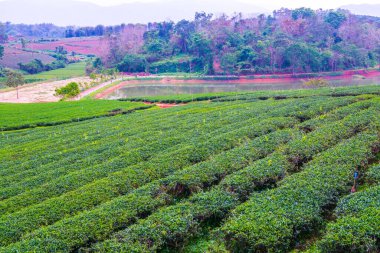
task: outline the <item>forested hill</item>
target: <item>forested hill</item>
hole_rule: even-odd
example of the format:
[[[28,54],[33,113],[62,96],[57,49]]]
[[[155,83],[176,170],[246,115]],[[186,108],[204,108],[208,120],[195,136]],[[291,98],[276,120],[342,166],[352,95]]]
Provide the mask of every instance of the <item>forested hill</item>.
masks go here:
[[[177,23],[168,22],[149,24],[138,48],[133,50],[123,49],[122,43],[113,42],[117,46],[103,61],[109,64],[113,63],[120,71],[129,72],[142,72],[147,71],[152,73],[173,72],[195,72],[235,74],[312,72],[345,70],[346,69],[374,67],[380,62],[380,18],[356,15],[344,10],[313,10],[304,8],[294,10],[284,9],[273,12],[273,15],[262,15],[251,18],[245,18],[241,15],[230,17],[224,16],[216,17],[202,13],[197,13],[192,21],[183,20]]]
[[[87,66],[87,72],[100,72],[105,68],[116,68],[122,72],[172,73],[179,72],[213,74],[265,74],[339,71],[348,69],[376,67],[380,61],[380,17],[355,15],[343,9],[333,10],[314,10],[306,8],[293,9],[284,9],[278,10],[269,15],[250,16],[239,14],[232,16],[222,15],[216,16],[202,12],[196,13],[193,20],[170,21],[155,23],[108,26],[99,25],[95,27],[58,27],[50,24],[30,25],[0,24],[0,43],[6,42],[7,35],[15,37],[32,36],[37,38],[101,36],[105,38],[108,47],[92,65]],[[2,53],[2,48],[0,44],[0,58]]]

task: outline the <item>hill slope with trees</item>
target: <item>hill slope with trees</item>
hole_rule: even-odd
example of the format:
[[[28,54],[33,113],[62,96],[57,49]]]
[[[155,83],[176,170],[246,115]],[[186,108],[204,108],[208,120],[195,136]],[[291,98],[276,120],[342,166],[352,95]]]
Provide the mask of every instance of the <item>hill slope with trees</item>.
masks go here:
[[[283,9],[274,11],[272,15],[261,15],[257,17],[245,18],[240,14],[230,17],[223,15],[214,18],[212,14],[197,13],[193,21],[183,20],[176,23],[172,22],[150,23],[146,28],[147,30],[140,39],[142,46],[137,50],[121,50],[123,46],[122,40],[115,37],[114,43],[108,56],[102,58],[104,65],[117,67],[120,72],[141,72],[160,73],[183,72],[200,72],[208,74],[220,74],[293,73],[331,71],[337,71],[349,69],[374,67],[379,63],[380,55],[380,18],[356,15],[344,10],[314,10],[306,8],[293,9],[295,10]]]

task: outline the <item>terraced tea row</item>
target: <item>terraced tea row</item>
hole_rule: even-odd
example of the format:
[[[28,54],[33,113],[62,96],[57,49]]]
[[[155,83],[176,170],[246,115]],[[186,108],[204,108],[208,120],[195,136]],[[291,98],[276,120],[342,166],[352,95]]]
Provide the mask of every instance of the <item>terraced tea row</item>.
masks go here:
[[[286,179],[281,183],[280,187],[260,194],[254,194],[247,203],[239,207],[233,212],[233,216],[221,229],[228,246],[232,250],[247,249],[254,250],[276,251],[276,252],[289,250],[298,237],[318,227],[322,223],[324,207],[334,203],[343,192],[347,192],[353,171],[358,167],[364,167],[373,157],[373,149],[379,146],[378,134],[379,128],[378,122],[376,128],[359,135],[351,140],[346,142],[333,152],[319,156],[306,167],[304,171]]]
[[[190,236],[195,234],[203,222],[210,217],[222,217],[230,210],[246,199],[252,191],[270,186],[294,170],[294,166],[298,166],[298,163],[292,163],[295,149],[304,138],[301,136],[291,141],[277,152],[265,158],[242,170],[236,172],[222,181],[220,185],[208,192],[198,194],[183,203],[170,207],[162,209],[146,219],[141,221],[122,232],[116,234],[113,240],[98,245],[94,248],[103,252],[146,252],[160,250],[165,244],[174,247]],[[343,123],[341,121],[306,135],[307,139],[313,140],[298,151],[297,157],[302,157],[309,155],[308,159],[337,142],[342,138],[350,137],[354,133],[353,129],[360,125],[355,125],[356,120],[350,117],[342,125],[355,123],[346,129],[347,135],[340,136],[335,129]],[[227,168],[219,169],[213,168],[203,168],[202,172],[190,173],[186,176],[165,184],[160,189],[168,187],[175,190],[179,185],[179,189],[202,189],[219,178],[226,174]],[[373,112],[364,112],[359,121],[362,121],[361,130],[369,123],[365,119]],[[336,135],[330,133],[329,138],[323,140],[317,137],[327,134],[327,130]],[[196,179],[190,175],[200,175]],[[323,146],[317,144],[322,143],[328,143]]]
[[[49,178],[49,171],[45,165],[43,167],[36,169],[28,171],[25,173],[21,173],[21,179],[29,177],[41,170],[44,174],[40,177],[36,176],[33,180],[25,181],[21,181],[19,185],[16,181],[12,181],[12,179],[20,179],[20,174],[16,174],[5,179],[8,183],[12,182],[12,186],[1,190],[3,198],[11,196],[26,190],[29,187],[37,186],[45,182],[41,179],[50,180],[53,178]],[[128,159],[134,161],[137,159],[138,162],[141,156],[139,153],[141,149],[136,152],[131,152],[123,155],[110,162],[110,167],[108,170],[103,168],[102,166],[107,166],[107,164],[95,166],[91,172],[86,171],[83,172],[90,173],[96,173],[97,169],[103,171],[103,175],[109,170],[114,172],[126,166]],[[277,110],[271,111],[268,117],[277,115],[285,113],[289,109],[293,110],[298,109],[294,106],[290,107],[283,107]],[[325,109],[318,108],[322,110],[328,110],[332,106],[336,106],[347,103],[346,99],[341,101],[332,101],[325,103]],[[233,125],[229,129],[226,125],[222,131],[230,130],[232,131],[236,128],[237,129],[245,124],[249,124],[249,122],[241,121]],[[72,178],[75,178],[75,175],[80,178],[77,184],[85,183],[82,172],[76,167],[77,171],[73,172]],[[74,182],[77,180],[73,180],[67,177],[61,179],[57,178],[57,187],[61,192],[63,188],[68,188],[61,185],[58,181],[69,182]],[[165,150],[166,145],[164,141],[162,143],[161,141],[157,143],[158,147],[153,145],[153,149],[149,144],[147,147],[154,151],[154,148],[160,148]],[[42,196],[36,192],[30,192],[29,195],[33,198],[40,200]],[[55,190],[45,188],[40,191],[46,194],[54,194]],[[309,101],[303,104],[304,106],[309,106],[316,101]],[[54,165],[51,170],[52,170],[53,175],[57,175],[57,170],[54,170]],[[28,203],[25,199],[21,199],[24,205]],[[194,142],[200,141],[196,138],[192,138]],[[63,172],[70,172],[70,166],[67,171],[63,170]],[[272,108],[268,107],[266,110],[274,109],[272,106]],[[245,118],[241,115],[238,115],[239,118]],[[255,119],[251,119],[250,122],[255,122]],[[146,157],[141,157],[140,161],[145,158]],[[85,170],[86,166],[81,165],[84,169]],[[54,185],[55,182],[53,182],[49,185]],[[165,151],[170,153],[170,149]],[[31,184],[28,187],[28,181]],[[9,202],[6,202],[6,205],[9,205]],[[217,132],[214,132],[213,135],[217,134]],[[180,145],[175,148],[179,149]],[[296,105],[299,107],[301,103]],[[300,108],[306,109],[306,107],[302,107]],[[307,114],[307,111],[303,112]],[[215,122],[214,125],[218,125]],[[144,151],[143,154],[147,154]],[[209,138],[208,136],[205,137]]]
[[[22,164],[13,164],[12,159],[8,163],[3,165],[8,167],[2,170],[2,174],[15,176],[16,172],[21,170],[20,174],[27,173],[36,173],[29,170],[41,165],[46,166],[47,164],[65,166],[71,163],[77,159],[84,159],[90,155],[94,155],[92,160],[96,163],[96,159],[107,160],[101,157],[100,158],[98,150],[102,151],[109,150],[109,152],[115,151],[115,155],[118,148],[122,149],[118,152],[123,152],[125,146],[129,149],[136,146],[136,142],[140,141],[136,147],[142,147],[147,143],[154,141],[161,141],[161,138],[167,137],[163,133],[167,134],[170,137],[182,137],[180,136],[174,136],[167,132],[170,130],[160,127],[155,132],[153,126],[150,135],[145,133],[145,137],[139,134],[132,136],[128,134],[128,126],[124,125],[123,128],[107,139],[108,133],[104,138],[100,138],[99,134],[94,134],[93,140],[86,140],[78,137],[72,141],[72,146],[76,143],[84,143],[88,144],[68,150],[66,145],[55,144],[57,151],[45,156],[45,152],[39,153],[37,150],[32,160],[29,156],[18,159],[25,162]],[[242,121],[250,116],[249,112],[241,113],[234,113],[230,115],[226,112],[226,116],[222,118],[218,112],[213,115],[199,115],[199,117],[190,117],[189,121],[182,121],[178,118],[174,120],[172,124],[168,124],[170,128],[184,133],[188,130],[192,130],[199,135],[207,134],[208,129],[220,129],[225,124],[236,123],[240,115]],[[86,129],[79,129],[74,128],[72,131],[78,132],[80,136],[87,134]],[[64,136],[59,136],[51,138],[53,142],[57,139],[62,138],[67,138]],[[251,112],[258,115],[259,111],[255,110]],[[276,108],[269,105],[268,110]],[[161,122],[155,125],[162,125],[162,118],[160,118]],[[181,123],[181,128],[174,126]],[[244,107],[240,107],[240,111],[244,111]],[[236,108],[232,107],[231,109],[232,113]],[[276,106],[281,107],[281,103]],[[47,146],[44,142],[42,146]],[[70,160],[65,162],[65,158]],[[3,150],[6,151],[6,146]],[[260,108],[259,104],[257,107]],[[126,132],[125,134],[122,129]],[[207,117],[207,119],[202,117]]]
[[[83,145],[90,141],[97,140],[101,137],[105,136],[110,137],[123,133],[138,134],[145,133],[155,127],[167,127],[162,124],[163,116],[168,122],[168,127],[172,124],[181,120],[192,116],[192,114],[205,114],[213,112],[218,112],[220,116],[225,112],[222,108],[228,108],[232,109],[232,106],[241,106],[248,103],[224,103],[219,105],[205,104],[201,105],[197,104],[190,105],[185,108],[173,108],[169,111],[156,110],[143,112],[145,114],[137,113],[127,115],[128,121],[125,120],[125,117],[117,117],[94,120],[100,124],[94,124],[94,121],[89,121],[66,125],[58,127],[31,130],[33,134],[28,131],[14,133],[10,132],[4,133],[1,137],[5,147],[7,148],[7,152],[0,150],[1,154],[3,154],[5,159],[8,155],[16,162],[13,156],[18,155],[22,158],[24,154],[31,155],[35,154],[31,151],[44,151],[49,158],[52,154],[46,151],[47,147],[54,154],[61,145],[70,145],[65,148],[75,148],[79,145]],[[72,128],[77,132],[85,133],[84,143],[78,143],[78,135],[73,135]],[[43,138],[49,137],[53,142],[44,142]],[[231,110],[229,111],[237,115],[240,112]],[[127,121],[129,125],[127,129],[126,124]]]
[[[289,124],[289,120],[284,119],[277,122],[269,123],[269,120],[255,125],[237,130],[229,134],[225,134],[211,139],[207,142],[202,144],[197,147],[187,147],[170,153],[166,153],[159,157],[143,164],[130,167],[124,169],[119,172],[114,173],[102,180],[98,180],[91,184],[83,186],[77,190],[63,195],[57,198],[53,198],[39,204],[12,214],[4,218],[4,223],[0,224],[1,243],[8,238],[17,238],[16,235],[9,232],[19,233],[23,231],[29,231],[33,228],[35,229],[44,224],[49,224],[75,212],[88,209],[101,203],[108,201],[117,196],[130,191],[152,180],[168,175],[177,170],[203,160],[219,150],[229,149],[241,144],[245,136],[249,135],[254,136],[260,135],[278,127]],[[45,191],[41,191],[36,200],[40,197],[51,193]],[[34,194],[23,196],[34,200]],[[25,200],[21,198],[17,203],[23,204]],[[51,185],[50,191],[54,190],[55,185]],[[56,192],[63,188],[58,186]],[[44,215],[42,210],[49,213]],[[31,223],[35,225],[26,225]],[[9,206],[6,202],[5,206]],[[13,210],[17,210],[16,206]],[[71,201],[75,199],[74,203]]]
[[[199,105],[185,109],[190,115],[185,114],[180,115],[176,112],[165,114],[154,112],[147,113],[143,115],[139,114],[128,115],[129,124],[127,128],[126,124],[125,117],[115,117],[111,119],[104,119],[96,121],[102,125],[94,124],[94,121],[89,122],[72,124],[67,126],[32,130],[32,132],[12,134],[6,134],[2,136],[3,147],[0,151],[4,158],[4,163],[0,166],[5,169],[11,167],[16,167],[20,170],[24,170],[26,166],[34,166],[48,162],[64,158],[70,152],[75,153],[79,150],[90,151],[95,148],[88,149],[88,144],[99,145],[106,143],[114,143],[117,139],[122,145],[127,137],[132,139],[131,143],[136,140],[144,136],[148,136],[156,131],[160,133],[173,128],[184,120],[189,119],[194,121],[191,116],[191,112],[203,114],[206,118],[210,112],[214,112],[214,117],[220,117],[221,113],[227,113],[224,109],[229,108],[230,113],[237,114],[235,106],[243,109],[242,103],[233,103],[226,106],[226,104],[218,106],[203,106],[206,108],[200,108]],[[167,125],[162,126],[162,116],[166,115]],[[47,142],[44,140],[47,136],[51,141]],[[183,122],[185,128],[187,122]],[[198,124],[203,124],[203,122],[198,122]],[[134,135],[138,138],[133,139]]]
[[[4,197],[11,196],[19,191],[28,189],[27,181],[23,181],[19,184],[17,184],[17,179],[19,180],[34,175],[41,170],[41,177],[36,176],[33,180],[29,180],[31,187],[39,185],[43,183],[42,179],[46,178],[50,180],[49,175],[49,171],[46,166],[36,169],[27,171],[23,173],[16,174],[5,179],[8,183],[11,182],[13,183],[11,187],[5,188],[1,191]],[[127,153],[115,159],[110,161],[110,170],[116,171],[117,169],[121,169],[126,166],[129,157],[130,160],[137,159],[137,161],[146,160],[146,156],[142,157],[139,153],[143,150],[143,155],[147,154],[145,148],[150,148],[153,154],[154,148],[161,148],[164,152],[166,145],[165,140],[154,143],[156,146],[152,145],[148,145],[142,149],[138,149],[137,152],[133,152]],[[258,120],[254,118],[247,122],[243,120],[230,126],[223,124],[224,126],[221,132],[226,131],[233,131],[237,129],[250,122],[254,122]],[[279,109],[271,111],[267,117],[271,117],[271,116],[284,113],[288,109],[294,109],[294,106],[290,107],[283,107],[284,103],[283,106]],[[103,169],[105,174],[107,170],[101,167],[108,164],[104,164],[95,166],[91,172],[86,171],[83,172],[90,173],[95,173],[97,169],[103,171]],[[75,167],[77,169],[72,176],[77,175],[83,179],[83,175],[79,169]],[[335,101],[329,105],[333,106],[341,103],[345,104],[345,101],[341,101],[337,103]],[[42,197],[35,192],[30,194],[39,199]],[[63,182],[74,181],[66,177],[62,180]],[[265,110],[264,108],[262,114],[267,110],[275,109],[273,107],[267,107]],[[192,142],[201,142],[201,139],[193,138]],[[57,171],[54,169],[54,165],[51,169],[53,174],[56,175]],[[42,192],[52,193],[55,191],[50,191],[45,188]],[[310,106],[314,102],[310,101],[303,105]],[[204,134],[203,133],[202,138],[211,138]],[[240,113],[237,117],[244,119],[244,115],[243,117]],[[181,147],[182,146],[176,146],[173,152]],[[216,136],[219,132],[213,132],[212,135]],[[70,166],[67,171],[63,170],[63,172],[70,172]],[[253,111],[258,117],[260,113]],[[62,187],[58,187],[62,192],[62,188],[66,188],[61,186]],[[187,140],[189,138],[185,136],[183,139]],[[236,121],[236,118],[232,118],[232,121]],[[85,170],[86,166],[81,165],[84,169]],[[261,117],[261,121],[265,118]],[[170,152],[169,148],[166,152]],[[214,123],[213,125],[219,125]],[[13,178],[16,181],[12,181]],[[154,154],[159,155],[160,153]]]
[[[120,209],[116,207],[120,206],[116,204],[113,208],[107,208],[107,210],[115,210],[115,211],[110,213],[108,212],[101,212],[97,215],[105,215],[105,214],[110,217],[117,217],[121,210],[117,211]],[[322,110],[321,112],[321,108],[320,104],[315,104],[314,102],[314,112],[310,115],[314,116],[325,112]],[[99,234],[101,230],[98,230],[101,228],[95,229],[93,229],[94,223],[90,223],[89,225],[91,229],[90,229],[86,232],[87,236],[88,239],[90,231],[88,231],[92,230],[97,234]],[[83,221],[89,222],[89,217],[91,217],[91,211],[87,218],[81,217],[77,219],[73,219],[81,223]],[[80,227],[83,228],[87,226],[85,224],[81,224],[79,227],[75,226],[73,229],[73,233],[77,232],[79,230],[76,228]],[[123,224],[126,222],[124,221],[114,221],[113,219],[111,224]],[[141,201],[137,201],[136,197],[131,199],[133,199],[133,203],[137,203],[135,204],[141,203]],[[70,240],[65,240],[65,242],[69,241],[73,241],[74,242],[80,239],[76,238],[77,239],[71,238],[70,238]],[[99,221],[98,216],[94,215],[95,216],[94,221]],[[255,131],[253,130],[257,128],[257,127],[258,126],[252,127],[251,131]],[[66,225],[66,230],[65,234],[69,233],[67,231],[68,227]],[[268,122],[262,124],[262,126],[264,126],[268,124]],[[126,198],[126,199],[131,198],[128,194]],[[103,224],[104,225],[101,226],[106,228],[110,225],[107,226]],[[200,169],[198,169],[198,173],[201,173]],[[29,220],[33,219],[30,216],[28,220]],[[24,214],[19,217],[25,217]],[[228,170],[226,167],[222,167],[223,169],[227,169]],[[192,173],[190,174],[197,175],[196,173]],[[20,220],[15,218],[14,220],[15,220],[19,221]],[[54,226],[59,226],[57,225],[53,225],[52,228],[54,228]],[[300,107],[299,109],[301,110],[304,108]],[[73,221],[68,221],[72,224]],[[150,201],[149,203],[155,203],[151,201]],[[130,212],[133,214],[136,212]],[[11,226],[15,226],[13,223]],[[62,224],[62,228],[65,227]],[[283,109],[286,111],[286,108]],[[109,188],[104,188],[106,189],[108,189]],[[106,219],[109,220],[110,218]],[[203,166],[199,167],[202,168],[202,167]],[[219,173],[221,173],[220,170]],[[120,205],[123,206],[125,205]],[[56,223],[59,224],[61,223]],[[8,226],[10,225],[9,223]],[[112,225],[115,226],[117,225]],[[92,240],[94,239],[89,239]]]
[[[379,86],[357,88],[227,94],[210,102],[198,102],[162,110],[153,108],[128,114],[18,131],[5,131],[0,136],[0,252],[187,252],[192,248],[193,252],[236,252],[240,251],[285,252],[295,249],[307,249],[311,252],[378,251],[379,168],[370,164],[379,162],[380,138],[380,113]],[[358,192],[348,196],[352,183],[352,175],[355,170],[361,171]],[[208,95],[197,95],[201,101]]]
[[[0,103],[0,114],[3,116],[0,124],[0,131],[14,130],[19,129],[31,128],[39,126],[44,126],[57,125],[77,121],[81,121],[98,117],[107,116],[111,116],[117,114],[126,113],[140,109],[146,109],[150,107],[141,103],[122,103],[118,101],[81,101],[75,102],[53,103],[20,104],[15,105],[11,104]]]
[[[336,222],[328,224],[326,233],[321,240],[317,244],[317,250],[321,252],[378,252],[380,249],[380,182],[379,177],[380,173],[380,165],[377,164],[370,169],[368,174],[373,176],[371,180],[376,181],[376,185],[365,190],[341,199],[336,209],[336,213],[338,218]]]
[[[284,106],[284,104],[262,108],[259,105],[254,108],[261,108],[261,113],[255,109],[251,110],[245,109],[247,114],[242,113],[229,116],[227,112],[222,121],[219,114],[213,115],[208,115],[208,121],[203,123],[203,118],[194,118],[189,121],[181,122],[185,127],[173,127],[169,130],[163,130],[157,131],[157,134],[151,131],[151,135],[144,138],[138,135],[136,140],[132,137],[127,136],[127,140],[116,137],[114,144],[111,139],[103,144],[96,143],[89,147],[85,145],[84,154],[78,150],[74,150],[70,153],[66,153],[67,159],[55,159],[51,162],[38,167],[22,171],[18,173],[12,173],[12,168],[5,170],[9,176],[3,177],[3,182],[2,187],[11,186],[10,188],[2,188],[1,195],[4,199],[17,189],[17,183],[19,183],[19,190],[26,190],[31,186],[39,185],[51,179],[49,172],[56,176],[62,176],[68,173],[78,171],[83,168],[95,165],[96,168],[104,166],[111,162],[116,166],[126,166],[146,160],[166,150],[175,149],[179,149],[182,142],[191,143],[201,142],[211,137],[232,129],[238,128],[244,126],[253,113],[259,116],[269,110]],[[62,168],[60,174],[56,168],[58,167]],[[97,146],[101,146],[100,152]],[[25,179],[29,181],[29,186]],[[130,143],[135,145],[129,145]]]

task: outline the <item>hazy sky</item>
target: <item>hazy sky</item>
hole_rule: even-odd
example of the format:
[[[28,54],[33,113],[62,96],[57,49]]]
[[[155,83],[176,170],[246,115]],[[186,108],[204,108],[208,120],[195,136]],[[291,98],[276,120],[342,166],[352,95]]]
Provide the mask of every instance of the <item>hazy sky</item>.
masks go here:
[[[352,4],[380,4],[380,0],[363,0],[365,1],[357,0],[290,0],[285,2],[277,0],[234,0],[236,1],[255,4],[270,9],[282,7],[286,4],[286,7],[291,8],[303,6],[314,8],[325,8],[323,9],[332,8],[336,8],[343,5]],[[155,2],[170,1],[168,0],[80,0],[95,3],[99,5],[115,5],[124,3],[137,2]],[[191,0],[188,1],[191,2]]]
[[[273,11],[282,7],[291,8],[304,7],[328,9],[334,9],[345,5],[356,4],[380,4],[380,0],[290,0],[286,1],[282,0],[0,0],[0,21],[5,22],[33,24],[38,23],[51,23],[59,25],[95,25],[99,24],[112,25],[123,23],[143,23],[167,20],[177,21],[183,19],[194,19],[194,12],[201,11],[217,14],[224,13],[230,15],[236,12],[241,12],[247,15],[257,15],[263,13],[269,14]],[[378,6],[363,6],[364,10],[351,10],[355,13],[377,16],[380,16],[380,5]]]

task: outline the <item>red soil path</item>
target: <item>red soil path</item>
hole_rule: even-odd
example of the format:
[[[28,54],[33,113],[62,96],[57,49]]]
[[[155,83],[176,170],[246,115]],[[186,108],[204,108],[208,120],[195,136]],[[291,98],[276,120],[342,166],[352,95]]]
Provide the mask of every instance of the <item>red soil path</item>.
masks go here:
[[[144,104],[149,105],[155,104],[157,106],[162,109],[164,109],[174,107],[186,105],[185,103],[179,104],[162,103],[156,103],[148,102],[144,102]]]
[[[95,95],[96,100],[97,99],[101,99],[106,97],[111,94],[115,91],[127,85],[127,84],[124,83],[126,82],[121,82],[123,83],[118,84],[107,89]]]

